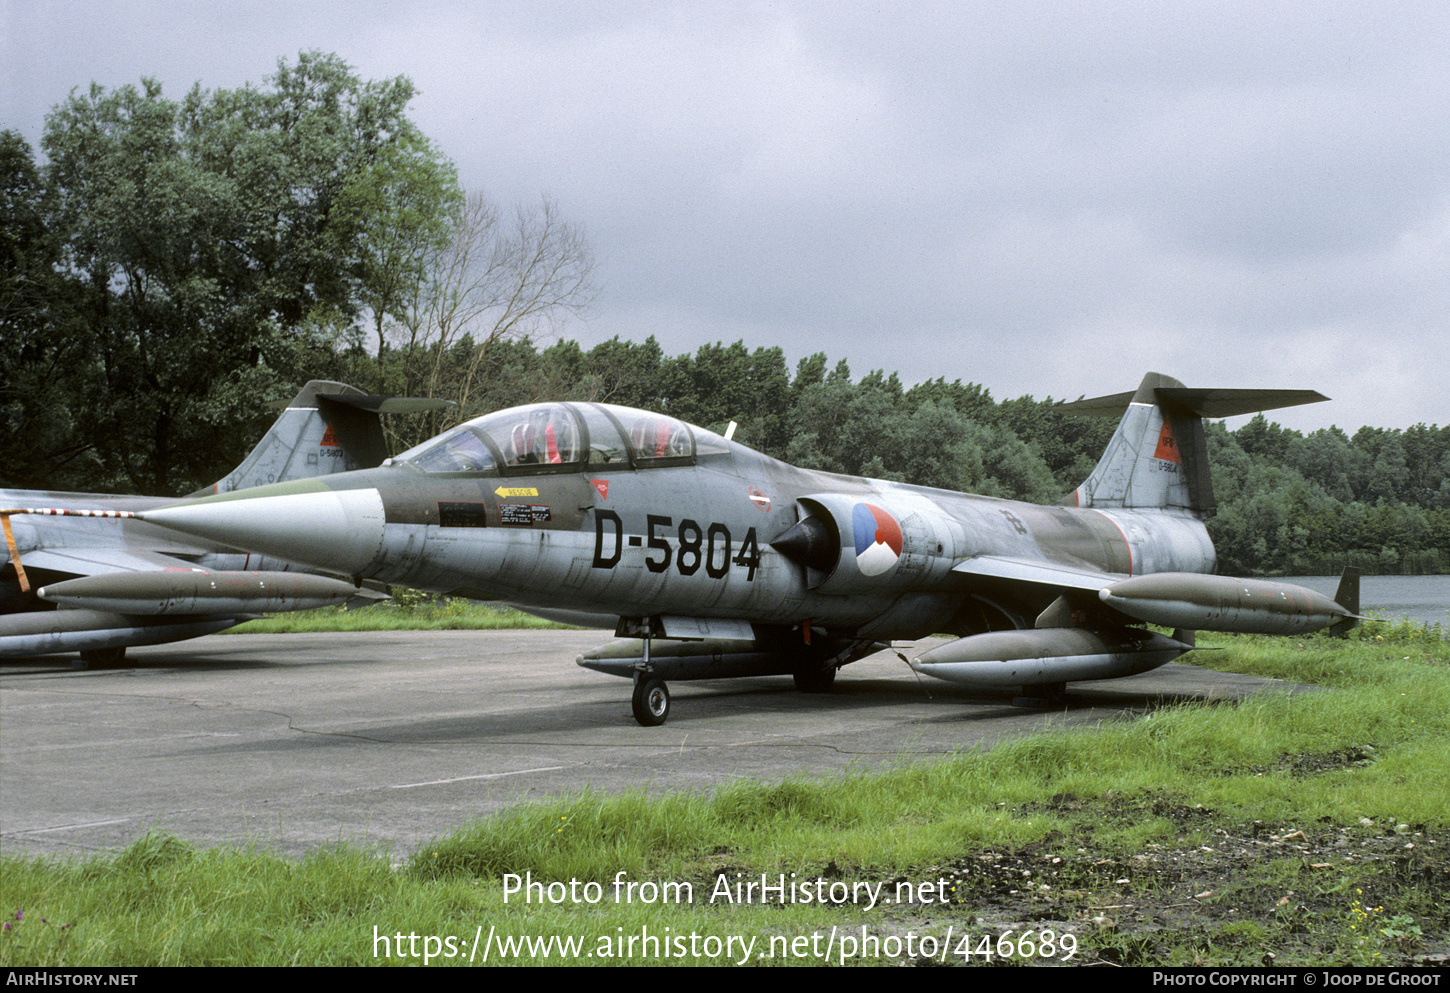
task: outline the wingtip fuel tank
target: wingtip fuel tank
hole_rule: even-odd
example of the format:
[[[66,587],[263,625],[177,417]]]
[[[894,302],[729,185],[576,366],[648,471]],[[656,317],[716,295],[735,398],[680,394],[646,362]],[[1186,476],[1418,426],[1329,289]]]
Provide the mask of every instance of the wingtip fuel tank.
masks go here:
[[[1099,590],[1101,602],[1136,620],[1168,627],[1228,632],[1280,635],[1307,633],[1331,627],[1355,616],[1353,612],[1326,596],[1296,584],[1187,573],[1159,573],[1126,579]]]

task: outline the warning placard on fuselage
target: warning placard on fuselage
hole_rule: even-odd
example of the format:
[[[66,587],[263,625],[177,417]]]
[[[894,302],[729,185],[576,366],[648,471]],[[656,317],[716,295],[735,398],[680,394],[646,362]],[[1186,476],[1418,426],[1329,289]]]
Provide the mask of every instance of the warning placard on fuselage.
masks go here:
[[[538,523],[547,523],[551,521],[550,506],[522,504],[499,504],[500,524],[508,526],[532,526]]]
[[[440,527],[486,527],[486,505],[478,502],[439,501],[438,505],[439,523]]]

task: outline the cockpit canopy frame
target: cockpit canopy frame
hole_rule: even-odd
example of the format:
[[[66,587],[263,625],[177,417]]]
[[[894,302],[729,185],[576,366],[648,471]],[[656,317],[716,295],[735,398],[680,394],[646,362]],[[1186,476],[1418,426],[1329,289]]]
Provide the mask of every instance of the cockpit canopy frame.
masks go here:
[[[697,433],[711,440],[717,437],[670,416],[611,404],[556,401],[526,405],[490,413],[461,424],[395,457],[394,463],[405,463],[432,475],[480,475],[518,476],[588,471],[592,473],[695,464],[699,450],[714,451],[719,445],[697,445]]]

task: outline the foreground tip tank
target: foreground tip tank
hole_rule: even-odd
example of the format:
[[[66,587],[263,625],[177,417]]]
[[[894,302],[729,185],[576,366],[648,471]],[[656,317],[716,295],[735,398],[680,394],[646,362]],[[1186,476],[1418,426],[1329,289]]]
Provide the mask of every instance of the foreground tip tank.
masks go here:
[[[1332,627],[1340,632],[1358,622],[1358,572],[1346,570],[1335,600],[1296,584],[1187,573],[1158,573],[1122,580],[1098,590],[1099,600],[1128,618],[1175,629],[1172,637],[1129,626],[1092,630],[1074,627],[1052,627],[991,632],[962,638],[927,652],[911,664],[918,672],[953,682],[985,689],[1011,684],[1026,687],[1134,675],[1162,665],[1193,649],[1193,632],[1199,630],[1278,635],[1310,633]]]
[[[1098,591],[1101,602],[1137,620],[1174,628],[1258,634],[1289,635],[1317,631],[1357,617],[1356,613],[1326,596],[1296,584],[1184,573],[1159,573],[1127,579]]]

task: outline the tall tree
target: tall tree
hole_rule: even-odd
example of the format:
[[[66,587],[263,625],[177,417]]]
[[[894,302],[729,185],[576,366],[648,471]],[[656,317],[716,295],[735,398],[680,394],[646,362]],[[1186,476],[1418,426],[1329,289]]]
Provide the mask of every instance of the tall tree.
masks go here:
[[[60,243],[46,225],[44,187],[29,144],[15,131],[0,132],[0,343],[0,449],[6,456],[0,463],[0,485],[78,489],[91,467],[85,458],[87,448],[74,415],[77,397],[91,389],[96,368],[75,332],[75,286],[59,271]]]
[[[338,57],[311,52],[280,66],[264,87],[212,92],[195,86],[181,102],[168,100],[155,79],[111,91],[95,85],[56,108],[47,119],[43,142],[53,206],[49,227],[64,236],[66,269],[81,283],[88,346],[100,365],[103,385],[87,413],[96,452],[111,471],[110,485],[157,493],[184,491],[220,476],[257,425],[256,399],[306,375],[309,357],[329,345],[330,329],[353,324],[371,307],[387,307],[391,266],[405,246],[434,236],[458,195],[452,171],[404,114],[414,89],[405,78],[364,83]]]
[[[464,201],[445,237],[419,256],[423,263],[397,302],[391,338],[401,372],[401,390],[455,400],[458,405],[445,419],[421,418],[404,441],[418,442],[449,422],[480,414],[480,399],[488,394],[489,385],[483,374],[490,349],[503,341],[530,341],[553,330],[563,319],[586,310],[596,296],[595,262],[585,229],[565,219],[556,203],[546,198],[535,206],[519,206],[509,213],[483,194],[473,193]]]

